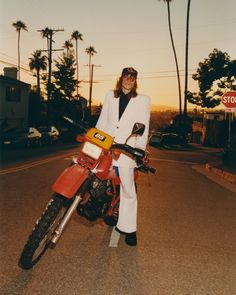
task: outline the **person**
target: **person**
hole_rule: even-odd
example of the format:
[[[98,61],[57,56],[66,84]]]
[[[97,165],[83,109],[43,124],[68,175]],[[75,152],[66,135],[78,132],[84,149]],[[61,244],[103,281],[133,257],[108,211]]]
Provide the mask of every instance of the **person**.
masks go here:
[[[101,112],[96,125],[97,128],[112,136],[114,140],[114,142],[123,144],[132,132],[133,127],[136,122],[145,124],[145,130],[142,136],[131,136],[126,143],[133,147],[145,150],[146,148],[148,138],[150,115],[150,97],[145,95],[137,94],[137,77],[138,73],[133,67],[128,67],[123,69],[120,77],[117,82],[115,89],[108,92],[105,98]],[[137,243],[137,199],[136,188],[134,178],[134,169],[136,166],[136,162],[130,157],[122,153],[121,153],[118,158],[113,159],[112,165],[118,167],[118,171],[121,182],[120,189],[120,201],[118,218],[116,226],[116,230],[122,234],[125,234],[125,242],[129,245],[134,247]]]

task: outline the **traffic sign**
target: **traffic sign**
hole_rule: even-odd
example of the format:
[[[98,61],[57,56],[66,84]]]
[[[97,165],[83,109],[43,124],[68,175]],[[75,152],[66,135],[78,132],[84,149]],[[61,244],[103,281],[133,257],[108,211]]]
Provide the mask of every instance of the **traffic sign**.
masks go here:
[[[226,108],[236,108],[236,91],[226,91],[228,92],[224,93],[221,99],[222,104],[223,103]]]

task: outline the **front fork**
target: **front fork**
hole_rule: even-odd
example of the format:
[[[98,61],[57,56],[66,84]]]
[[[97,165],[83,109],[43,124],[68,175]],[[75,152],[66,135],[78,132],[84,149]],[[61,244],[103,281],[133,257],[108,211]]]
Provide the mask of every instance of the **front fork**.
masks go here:
[[[59,239],[61,235],[64,230],[64,229],[71,217],[76,208],[81,201],[82,199],[82,195],[76,195],[76,196],[73,202],[69,208],[67,212],[61,222],[57,229],[55,230],[54,235],[51,241],[53,247],[56,244]]]
[[[55,246],[65,228],[72,215],[80,202],[82,201],[84,193],[86,192],[90,184],[94,177],[94,176],[95,175],[91,174],[84,183],[79,191],[79,194],[75,196],[74,201],[73,201],[65,215],[57,228],[54,233],[54,235],[51,241],[51,245],[52,247]]]

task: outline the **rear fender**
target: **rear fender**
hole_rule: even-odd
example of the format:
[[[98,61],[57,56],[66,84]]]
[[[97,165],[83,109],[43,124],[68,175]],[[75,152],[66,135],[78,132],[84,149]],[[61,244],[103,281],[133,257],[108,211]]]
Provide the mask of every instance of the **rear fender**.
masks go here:
[[[52,186],[52,190],[57,193],[69,199],[73,198],[73,197],[84,182],[88,177],[88,173],[89,173],[88,169],[85,168],[77,164],[74,164],[63,171],[62,173],[57,179]]]

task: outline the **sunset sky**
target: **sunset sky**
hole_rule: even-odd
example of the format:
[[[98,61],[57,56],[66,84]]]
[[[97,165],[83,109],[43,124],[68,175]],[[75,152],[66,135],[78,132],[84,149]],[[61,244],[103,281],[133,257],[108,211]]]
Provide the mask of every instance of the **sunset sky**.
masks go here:
[[[93,59],[93,63],[101,67],[94,67],[94,76],[93,99],[97,102],[102,101],[107,91],[113,88],[118,77],[123,67],[132,66],[138,71],[139,92],[150,95],[153,105],[159,105],[178,106],[178,91],[174,59],[169,36],[167,17],[167,6],[163,1],[153,0],[69,0],[65,1],[49,0],[0,0],[0,20],[1,24],[0,39],[0,74],[3,74],[3,67],[13,64],[17,65],[17,34],[11,23],[22,20],[28,26],[28,32],[22,31],[21,36],[21,66],[28,70],[29,57],[36,49],[46,49],[46,42],[37,31],[46,27],[65,30],[54,35],[53,49],[62,48],[63,43],[70,38],[72,31],[77,30],[83,34],[84,41],[79,41],[79,53],[80,79],[88,81],[88,56],[85,52],[85,48],[93,46],[97,52]],[[232,59],[236,59],[236,0],[192,0],[190,14],[189,67],[189,90],[194,91],[198,90],[198,85],[190,76],[195,73],[199,63],[208,57],[209,53],[215,48],[228,53]],[[181,74],[182,92],[184,87],[185,31],[185,27],[187,7],[187,0],[174,0],[171,4],[172,27]],[[36,84],[36,79],[29,71],[21,70],[21,80],[28,83]],[[87,83],[82,83],[80,90],[81,95],[88,98],[89,92]],[[57,58],[59,52],[53,52],[53,59]]]

